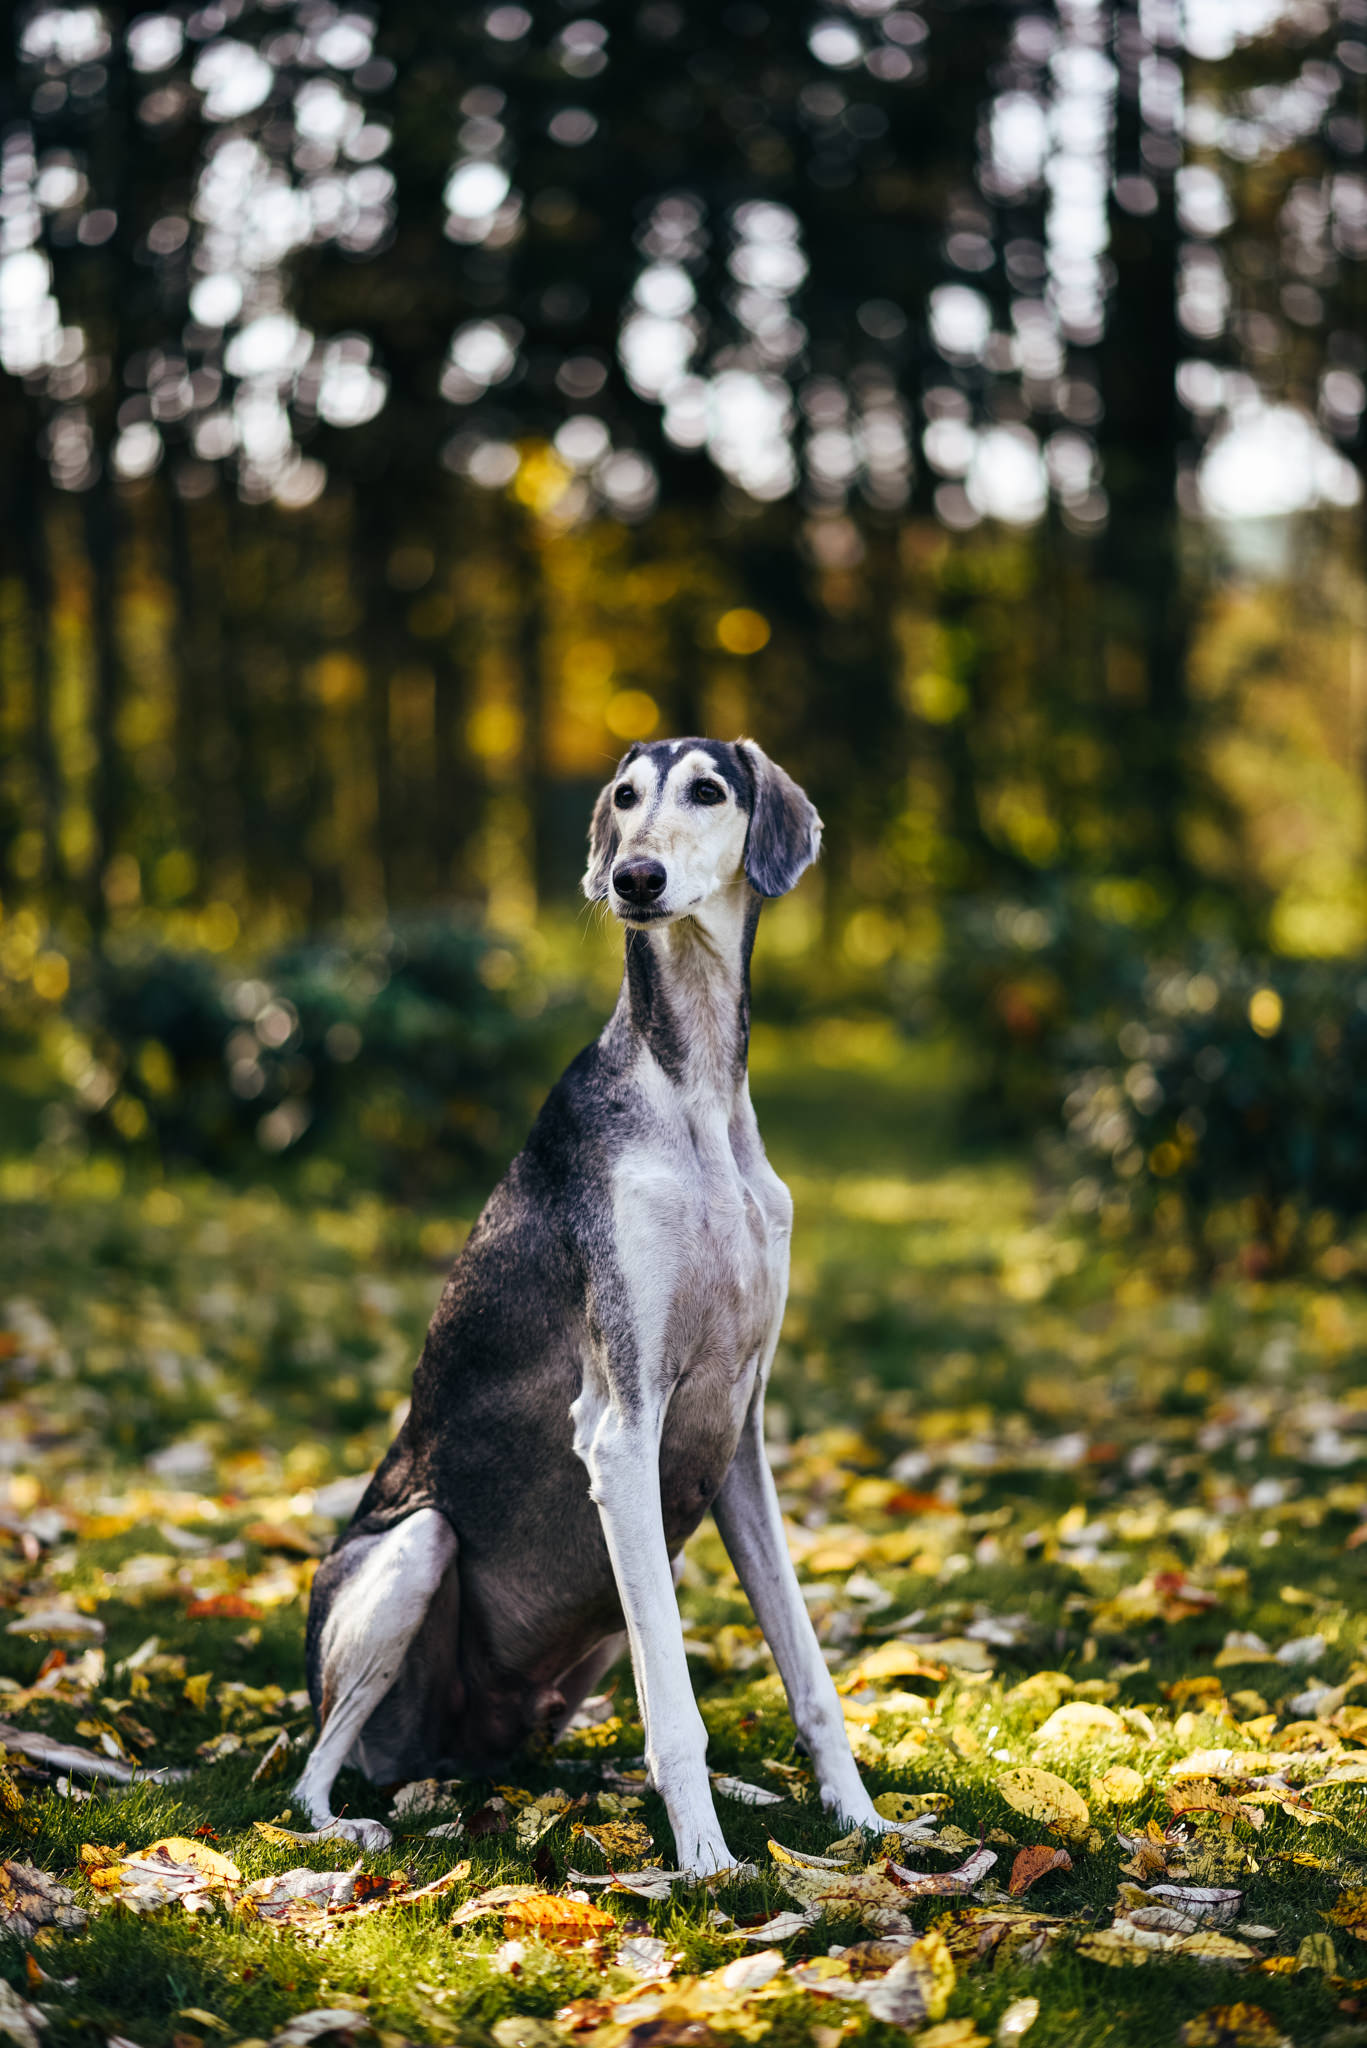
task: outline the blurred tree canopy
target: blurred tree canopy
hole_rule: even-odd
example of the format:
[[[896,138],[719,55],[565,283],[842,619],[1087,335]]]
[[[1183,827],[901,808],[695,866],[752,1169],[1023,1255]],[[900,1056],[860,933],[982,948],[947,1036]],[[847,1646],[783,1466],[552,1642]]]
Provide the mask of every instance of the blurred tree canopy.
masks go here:
[[[1367,232],[1367,0],[1060,0],[1028,9],[951,0],[606,7],[221,0],[151,12],[39,3],[17,10],[0,119],[0,431],[7,499],[0,584],[0,967],[30,976],[48,931],[69,948],[148,928],[221,953],[338,919],[466,903],[506,930],[574,887],[588,800],[626,741],[660,730],[754,731],[812,788],[830,828],[822,883],[785,911],[790,951],[824,936],[856,974],[929,961],[985,900],[1055,936],[1072,903],[1122,932],[1213,929],[1296,956],[1351,954],[1367,939],[1367,818],[1361,786],[1367,623],[1361,532]]]

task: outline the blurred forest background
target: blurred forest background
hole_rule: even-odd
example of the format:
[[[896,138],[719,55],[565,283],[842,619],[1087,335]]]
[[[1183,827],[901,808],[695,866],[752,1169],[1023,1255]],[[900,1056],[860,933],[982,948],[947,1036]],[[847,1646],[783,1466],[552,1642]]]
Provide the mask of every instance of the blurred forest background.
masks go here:
[[[1230,1203],[1243,1257],[1349,1256],[1333,1239],[1367,1188],[1367,618],[1362,499],[1367,318],[1367,0],[1068,0],[1020,8],[952,0],[607,7],[212,0],[159,13],[43,3],[17,10],[0,111],[0,489],[0,992],[12,1193],[92,1147],[226,1169],[289,1153],[318,1178],[350,1166],[409,1196],[484,1172],[518,1140],[529,1101],[600,1010],[605,965],[575,898],[590,801],[626,742],[659,732],[752,733],[810,789],[828,824],[822,869],[770,916],[761,961],[770,1015],[874,1017],[960,1047],[977,1131],[1046,1134],[1082,1214],[1152,1220],[1209,1262]]]

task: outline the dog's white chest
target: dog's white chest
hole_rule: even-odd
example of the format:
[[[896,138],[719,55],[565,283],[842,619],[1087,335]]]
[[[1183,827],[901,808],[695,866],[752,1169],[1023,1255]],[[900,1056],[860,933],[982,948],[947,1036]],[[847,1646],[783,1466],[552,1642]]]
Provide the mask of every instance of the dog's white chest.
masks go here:
[[[640,1370],[664,1389],[683,1378],[706,1379],[746,1395],[757,1357],[773,1333],[786,1295],[791,1199],[756,1142],[736,1147],[721,1121],[710,1127],[684,1127],[671,1133],[671,1143],[622,1157],[613,1174],[613,1217],[618,1266],[631,1308]]]

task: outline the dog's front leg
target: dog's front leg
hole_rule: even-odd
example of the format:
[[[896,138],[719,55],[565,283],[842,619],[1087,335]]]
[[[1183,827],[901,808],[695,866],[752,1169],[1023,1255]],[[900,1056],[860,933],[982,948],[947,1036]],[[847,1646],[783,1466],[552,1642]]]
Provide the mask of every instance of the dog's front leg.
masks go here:
[[[811,1757],[822,1804],[849,1824],[880,1829],[884,1827],[860,1778],[849,1745],[840,1701],[820,1650],[787,1547],[781,1510],[763,1444],[763,1381],[762,1377],[748,1412],[735,1457],[712,1508],[716,1524],[779,1668],[795,1725]]]
[[[587,1468],[622,1605],[645,1732],[647,1763],[652,1784],[664,1799],[674,1836],[679,1867],[704,1877],[735,1864],[716,1819],[706,1767],[706,1732],[694,1699],[684,1649],[673,1576],[664,1535],[659,1469],[660,1417],[626,1415],[607,1394],[599,1395],[587,1388],[574,1405],[575,1449]]]

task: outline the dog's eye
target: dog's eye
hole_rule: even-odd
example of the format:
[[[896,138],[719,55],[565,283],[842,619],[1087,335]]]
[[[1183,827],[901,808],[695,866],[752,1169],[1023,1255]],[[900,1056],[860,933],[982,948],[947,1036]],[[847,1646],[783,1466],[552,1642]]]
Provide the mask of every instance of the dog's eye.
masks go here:
[[[619,785],[614,794],[614,807],[624,810],[633,807],[637,801],[637,794],[632,785]]]
[[[694,801],[703,805],[716,805],[725,801],[725,790],[718,782],[710,780],[702,779],[694,783],[691,793]]]

